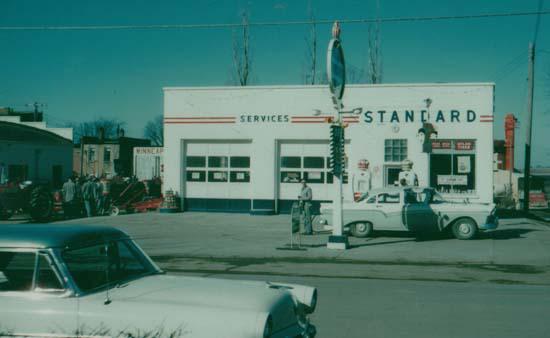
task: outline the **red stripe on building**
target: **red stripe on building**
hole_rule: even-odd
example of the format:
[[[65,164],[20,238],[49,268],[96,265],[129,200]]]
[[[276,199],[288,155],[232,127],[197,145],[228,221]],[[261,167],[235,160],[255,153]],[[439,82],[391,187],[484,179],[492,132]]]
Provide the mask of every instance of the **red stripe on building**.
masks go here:
[[[165,121],[165,124],[235,124],[235,121]]]
[[[206,120],[211,119],[216,120],[223,119],[230,120],[234,120],[237,118],[233,117],[166,117],[163,119],[168,120]]]

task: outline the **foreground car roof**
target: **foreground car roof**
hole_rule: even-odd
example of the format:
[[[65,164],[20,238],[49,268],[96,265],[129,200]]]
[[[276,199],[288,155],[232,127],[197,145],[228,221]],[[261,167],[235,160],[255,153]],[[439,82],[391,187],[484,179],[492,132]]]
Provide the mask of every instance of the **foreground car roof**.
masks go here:
[[[79,247],[103,242],[107,240],[127,239],[129,236],[121,230],[112,227],[104,226],[82,225],[52,224],[11,224],[7,225],[0,225],[0,248],[64,248]]]

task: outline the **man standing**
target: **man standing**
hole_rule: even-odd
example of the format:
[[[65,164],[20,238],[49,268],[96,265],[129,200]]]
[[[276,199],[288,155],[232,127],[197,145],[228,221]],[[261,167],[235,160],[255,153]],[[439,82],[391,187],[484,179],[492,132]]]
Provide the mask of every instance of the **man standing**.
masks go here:
[[[63,209],[65,218],[73,218],[75,215],[76,202],[77,192],[77,187],[74,181],[74,177],[72,175],[63,185],[62,189],[63,203]]]
[[[419,186],[417,174],[413,171],[413,163],[410,159],[405,159],[402,163],[402,170],[399,174],[398,178],[400,187],[401,186]]]
[[[84,205],[86,210],[87,217],[93,217],[94,211],[96,204],[96,195],[97,191],[93,176],[88,178],[82,187],[82,196],[84,201]]]
[[[371,184],[372,176],[371,172],[369,168],[369,161],[366,159],[359,159],[357,166],[357,171],[353,174],[352,179],[352,185],[354,201],[359,201],[371,190],[372,186]]]
[[[311,205],[312,197],[312,191],[311,187],[309,187],[304,179],[301,180],[302,186],[301,192],[299,198],[304,219],[304,227],[305,235],[310,235],[313,233],[312,226],[311,209],[312,203]]]

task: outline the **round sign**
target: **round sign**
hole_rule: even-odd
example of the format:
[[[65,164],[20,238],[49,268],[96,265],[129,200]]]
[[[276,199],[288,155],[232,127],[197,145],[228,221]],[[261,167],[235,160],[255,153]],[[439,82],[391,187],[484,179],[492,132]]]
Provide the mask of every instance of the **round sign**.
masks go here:
[[[342,99],[345,87],[345,64],[343,51],[341,43],[338,39],[330,39],[329,46],[327,56],[327,71],[329,86],[332,94],[338,99]]]

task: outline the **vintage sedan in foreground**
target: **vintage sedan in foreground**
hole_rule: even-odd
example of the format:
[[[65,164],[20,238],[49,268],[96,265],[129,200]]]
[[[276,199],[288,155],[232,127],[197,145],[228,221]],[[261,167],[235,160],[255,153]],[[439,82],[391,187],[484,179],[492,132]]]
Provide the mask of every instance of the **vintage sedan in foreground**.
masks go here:
[[[481,230],[487,230],[496,229],[498,225],[498,219],[495,214],[496,210],[495,204],[487,204],[453,201],[447,201],[432,188],[390,187],[374,190],[357,202],[344,202],[343,209],[344,228],[357,237],[367,237],[375,230],[382,230],[411,231],[419,233],[451,230],[457,239],[472,239]],[[320,223],[327,226],[332,220],[332,204],[322,204]]]
[[[111,227],[68,225],[13,224],[0,226],[0,336],[51,337],[99,336],[126,337],[231,337],[237,338],[288,337],[315,337],[315,327],[309,323],[308,315],[314,311],[317,303],[317,290],[312,287],[287,284],[165,275],[126,233]]]

